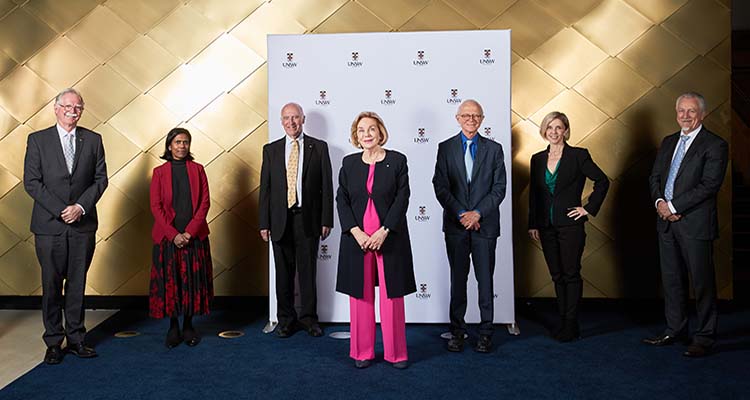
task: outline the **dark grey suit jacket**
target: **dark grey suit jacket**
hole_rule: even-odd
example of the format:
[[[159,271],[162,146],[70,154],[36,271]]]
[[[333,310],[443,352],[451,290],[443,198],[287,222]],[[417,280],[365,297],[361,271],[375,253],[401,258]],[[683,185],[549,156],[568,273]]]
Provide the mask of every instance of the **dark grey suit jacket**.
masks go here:
[[[320,236],[322,226],[333,227],[333,200],[332,171],[327,143],[305,134],[302,173],[302,216],[305,234],[309,237]],[[287,193],[285,147],[286,135],[280,139],[268,144],[263,147],[263,157],[261,171],[259,201],[259,229],[270,229],[273,241],[279,241],[283,237],[286,225],[287,215]]]
[[[680,165],[674,186],[672,203],[678,214],[682,215],[682,219],[674,223],[679,224],[687,237],[700,240],[712,240],[718,237],[717,195],[723,181],[728,161],[728,145],[726,141],[708,130],[704,126],[691,144]],[[678,143],[680,132],[665,137],[660,147],[649,179],[651,196],[653,202],[660,198],[664,199],[664,193],[674,151]],[[663,233],[672,224],[657,217],[657,229]]]
[[[80,126],[76,128],[76,149],[72,174],[68,172],[61,143],[56,126],[45,129],[28,135],[24,167],[24,188],[34,200],[31,223],[31,232],[40,235],[55,235],[63,233],[69,227],[79,232],[95,232],[98,226],[96,204],[101,197],[108,184],[105,156],[101,135]],[[60,216],[65,207],[78,203],[84,208],[85,213],[80,220],[69,225],[65,224]]]
[[[466,172],[462,142],[459,134],[439,143],[436,165],[432,182],[437,199],[443,208],[443,231],[447,234],[469,234],[460,223],[458,215],[461,210],[468,211],[477,210],[481,213],[479,236],[496,239],[500,234],[500,219],[499,206],[505,197],[506,189],[506,173],[503,150],[501,145],[478,134],[477,148],[474,161],[471,185],[467,184]]]

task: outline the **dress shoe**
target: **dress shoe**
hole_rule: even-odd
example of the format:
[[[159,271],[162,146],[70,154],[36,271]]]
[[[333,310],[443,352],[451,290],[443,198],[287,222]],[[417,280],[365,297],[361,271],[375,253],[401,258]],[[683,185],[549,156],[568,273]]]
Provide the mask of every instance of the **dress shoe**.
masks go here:
[[[695,343],[691,343],[683,354],[683,356],[693,358],[697,358],[704,357],[710,354],[710,347],[705,346]]]
[[[485,353],[489,353],[491,350],[492,345],[491,336],[487,335],[480,335],[480,337],[474,349],[475,349],[476,352]]]
[[[562,329],[555,338],[560,342],[563,343],[571,342],[580,339],[580,329],[577,321],[573,320],[571,321],[566,321],[563,325]]]
[[[185,342],[187,346],[193,347],[199,344],[201,340],[201,338],[195,330],[184,330],[183,332],[184,342]]]
[[[319,337],[323,336],[324,333],[321,327],[317,323],[313,323],[306,329],[309,336],[315,337]]]
[[[447,346],[448,351],[455,352],[462,352],[464,348],[464,338],[463,334],[458,334],[460,335],[453,335],[451,339],[448,341]]]
[[[406,369],[410,366],[409,365],[408,361],[402,361],[394,363],[393,362],[392,366],[397,369]]]
[[[171,329],[171,327],[168,331],[165,341],[165,345],[169,350],[179,345],[184,340],[178,328]]]
[[[369,360],[355,360],[355,367],[358,369],[363,369],[368,367],[371,365],[371,361]]]
[[[66,351],[80,358],[91,358],[99,356],[94,349],[85,345],[83,342],[81,342],[76,344],[68,345]]]
[[[296,331],[291,325],[287,325],[285,326],[279,326],[277,332],[277,336],[280,338],[288,338],[292,336]]]
[[[642,343],[643,343],[655,346],[664,346],[673,344],[684,339],[679,337],[666,334],[661,335],[656,337],[642,339]]]
[[[54,345],[48,347],[45,354],[44,361],[46,364],[53,365],[61,363],[64,355],[61,349],[60,345]]]

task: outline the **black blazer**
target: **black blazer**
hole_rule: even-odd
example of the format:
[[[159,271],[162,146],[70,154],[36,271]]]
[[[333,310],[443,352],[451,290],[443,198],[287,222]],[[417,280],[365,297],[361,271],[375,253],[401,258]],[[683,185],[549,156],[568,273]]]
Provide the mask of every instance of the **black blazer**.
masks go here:
[[[382,226],[390,230],[381,248],[387,292],[389,298],[402,297],[416,291],[412,253],[406,217],[410,193],[407,160],[403,154],[387,149],[385,158],[376,164],[373,183],[372,198]],[[356,226],[363,228],[363,220],[369,197],[366,186],[369,168],[361,159],[362,153],[355,153],[344,157],[339,175],[339,187],[337,191],[337,208],[342,230],[340,246],[336,290],[356,298],[363,298],[364,274],[364,254],[350,230]]]
[[[567,216],[569,208],[581,206],[582,202],[581,198],[587,177],[594,182],[594,189],[588,200],[587,204],[583,206],[589,214],[596,216],[603,202],[609,187],[609,180],[602,170],[594,163],[587,149],[569,146],[566,142],[564,147],[558,170],[555,193],[551,195],[546,184],[545,177],[549,152],[549,146],[544,150],[533,155],[530,164],[529,213],[528,229],[538,229],[553,226],[567,226],[584,223],[589,218],[585,216],[576,220]],[[553,221],[550,223],[550,207],[552,207]]]
[[[675,181],[672,203],[678,214],[682,215],[682,219],[673,224],[679,224],[686,236],[697,240],[712,240],[718,238],[717,194],[722,184],[728,162],[728,145],[726,141],[703,127],[694,139],[683,159]],[[649,179],[651,197],[654,204],[658,198],[664,199],[664,192],[674,151],[678,143],[680,131],[668,136],[663,140],[656,157],[653,169]],[[657,216],[657,229],[664,232],[672,223],[663,220]]]
[[[469,234],[460,223],[458,215],[461,210],[467,211],[478,210],[481,214],[479,235],[488,238],[497,238],[500,234],[500,219],[499,206],[506,195],[506,173],[502,146],[498,143],[485,138],[478,134],[474,137],[478,139],[473,169],[471,186],[467,184],[463,147],[459,134],[439,143],[436,165],[432,182],[437,199],[443,208],[443,231],[447,234]]]
[[[55,235],[63,233],[68,226],[79,232],[95,232],[98,226],[96,204],[101,197],[108,184],[105,156],[101,135],[80,126],[76,128],[76,148],[72,175],[68,171],[56,125],[28,135],[24,167],[24,188],[34,201],[31,222],[31,232],[41,235]],[[84,208],[85,213],[80,220],[69,225],[64,223],[60,215],[66,206],[79,203]]]
[[[302,173],[302,202],[301,206],[305,233],[308,237],[320,236],[322,226],[333,227],[333,204],[332,171],[328,149],[326,142],[305,134]],[[259,200],[259,229],[270,229],[273,241],[279,241],[283,237],[286,226],[287,214],[287,193],[285,147],[286,135],[280,139],[268,144],[263,147]]]

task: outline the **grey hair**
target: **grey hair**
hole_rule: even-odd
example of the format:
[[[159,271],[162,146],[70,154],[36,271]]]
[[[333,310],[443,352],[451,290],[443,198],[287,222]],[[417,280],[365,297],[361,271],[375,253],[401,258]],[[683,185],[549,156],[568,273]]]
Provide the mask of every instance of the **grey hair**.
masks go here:
[[[74,94],[78,97],[80,101],[82,106],[85,105],[84,99],[83,98],[81,94],[76,89],[72,88],[69,87],[60,92],[55,98],[55,104],[60,105],[61,105],[60,101],[63,96],[70,93]]]
[[[284,109],[288,107],[293,107],[297,108],[297,109],[304,118],[305,115],[302,106],[297,103],[293,102],[290,102],[286,104],[281,108],[282,112],[283,112]]]
[[[696,99],[698,102],[701,111],[704,115],[706,111],[706,101],[703,95],[697,92],[690,91],[682,94],[677,98],[675,105],[676,109],[678,107],[681,100],[684,99]]]

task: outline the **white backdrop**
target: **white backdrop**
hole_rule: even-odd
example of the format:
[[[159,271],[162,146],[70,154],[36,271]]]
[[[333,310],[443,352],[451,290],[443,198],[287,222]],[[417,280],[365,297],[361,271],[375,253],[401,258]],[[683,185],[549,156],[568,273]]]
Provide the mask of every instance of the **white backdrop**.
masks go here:
[[[504,149],[507,178],[506,198],[501,205],[501,236],[498,240],[495,279],[495,323],[511,323],[515,321],[514,312],[511,193],[510,72],[510,31],[456,31],[446,32],[286,35],[268,35],[269,113],[269,142],[285,135],[279,119],[281,107],[288,102],[296,102],[303,106],[306,116],[305,133],[328,142],[334,177],[334,196],[338,185],[338,174],[343,156],[358,151],[349,142],[350,125],[360,111],[376,111],[384,120],[391,137],[385,147],[405,153],[408,159],[411,196],[407,215],[413,248],[417,293],[405,297],[407,322],[449,322],[449,270],[442,231],[442,210],[434,195],[432,180],[438,143],[460,131],[455,115],[460,101],[472,98],[481,102],[486,116],[479,133],[501,143]],[[317,277],[319,319],[323,322],[349,322],[349,297],[335,292],[340,226],[336,215],[332,234],[320,244]],[[472,270],[470,274],[467,322],[479,322],[476,282]],[[269,275],[270,319],[276,321],[275,277],[273,255],[269,253]]]

